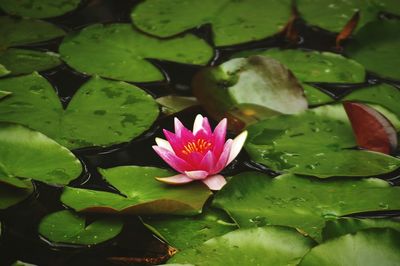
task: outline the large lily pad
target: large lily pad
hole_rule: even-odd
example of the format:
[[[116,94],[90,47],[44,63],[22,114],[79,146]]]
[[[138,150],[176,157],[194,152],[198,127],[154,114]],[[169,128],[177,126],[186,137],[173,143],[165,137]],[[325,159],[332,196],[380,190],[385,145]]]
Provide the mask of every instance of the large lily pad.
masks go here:
[[[28,44],[50,40],[58,37],[62,37],[65,33],[63,30],[47,22],[38,20],[28,19],[21,19],[13,18],[5,16],[0,16],[0,51],[8,47]]]
[[[12,75],[27,74],[31,73],[35,71],[41,71],[49,69],[57,66],[61,64],[61,60],[60,60],[58,55],[54,53],[29,50],[23,49],[18,49],[12,48],[0,52],[0,62]]]
[[[87,245],[95,245],[113,238],[121,232],[123,225],[121,220],[114,218],[103,218],[95,220],[88,224],[86,218],[68,210],[64,210],[49,214],[43,218],[39,225],[39,233],[44,237],[51,242],[56,243]]]
[[[237,225],[231,221],[231,220],[223,211],[216,209],[208,209],[203,211],[203,213],[197,216],[185,217],[168,216],[158,217],[142,217],[144,224],[154,233],[172,246],[181,250],[193,248],[214,237],[220,236],[237,229]]]
[[[325,265],[329,266],[333,265],[352,266],[376,266],[374,265],[391,266],[398,265],[400,259],[400,255],[399,251],[400,247],[400,232],[390,229],[380,229],[374,228],[360,231],[355,234],[348,234],[315,247],[304,257],[299,265],[304,266],[312,266]]]
[[[70,0],[66,1],[56,0],[57,1],[51,0],[2,0],[0,3],[0,8],[9,14],[13,15],[17,15],[22,17],[39,18],[45,18],[58,16],[73,10],[80,4],[80,0]]]
[[[358,29],[369,21],[376,19],[380,10],[379,6],[372,3],[375,1],[351,0],[353,1],[341,0],[300,0],[296,1],[298,9],[302,18],[311,24],[330,31],[336,32],[340,32],[355,13],[360,10],[361,14],[358,24]]]
[[[0,90],[0,100],[1,100],[6,97],[12,94],[11,92],[5,91]]]
[[[89,74],[96,74],[105,77],[120,80],[140,82],[146,82],[163,80],[163,75],[161,71],[146,59],[152,59],[167,60],[181,63],[202,65],[207,63],[211,59],[213,52],[206,42],[191,34],[167,40],[162,40],[153,38],[134,30],[130,24],[112,24],[104,25],[96,24],[83,29],[79,32],[69,35],[65,38],[60,47],[60,52],[63,59],[71,66],[79,71]]]
[[[300,50],[272,48],[273,49],[260,49],[241,52],[234,55],[234,57],[247,57],[253,55],[263,55],[277,60],[283,64],[291,70],[300,81],[304,82],[320,82],[343,83],[357,83],[364,82],[365,78],[365,71],[364,67],[355,61],[344,57],[342,55],[326,52]]]
[[[213,202],[214,206],[225,210],[238,224],[241,228],[246,227],[263,226],[267,224],[278,225],[285,225],[294,227],[318,240],[322,237],[320,235],[325,221],[335,219],[341,216],[361,212],[387,210],[400,210],[400,187],[392,187],[385,181],[373,178],[359,180],[351,179],[322,180],[317,178],[298,176],[289,174],[271,178],[267,175],[254,172],[246,172],[235,176],[231,180],[216,196]]]
[[[358,32],[345,50],[348,55],[355,60],[364,65],[366,69],[379,75],[386,78],[396,79],[400,80],[400,70],[398,67],[400,64],[400,59],[398,55],[398,49],[400,46],[400,22],[399,20],[378,20],[370,23],[366,25]]]
[[[333,238],[348,234],[353,234],[360,230],[371,228],[391,228],[395,230],[400,231],[400,222],[393,219],[385,219],[381,218],[375,219],[366,219],[344,218],[328,221],[327,222],[322,232],[322,234],[324,241]]]
[[[249,127],[249,137],[245,148],[252,159],[267,166],[276,171],[316,176],[322,178],[334,176],[372,176],[391,172],[400,166],[400,159],[379,153],[362,150],[350,149],[356,146],[354,135],[347,117],[341,105],[325,106],[313,109],[298,115],[287,115],[277,116],[260,122]]]
[[[169,0],[147,0],[140,4],[133,10],[131,15],[134,25],[143,31],[159,37],[169,37],[190,29],[206,24],[211,24],[213,32],[214,42],[217,46],[225,46],[262,39],[272,35],[282,30],[290,18],[290,1],[261,0],[239,1],[230,0],[216,1],[211,0],[201,1]]]
[[[61,197],[61,202],[77,211],[92,212],[121,213],[127,213],[143,215],[146,214],[164,214],[193,215],[201,213],[202,208],[205,202],[211,193],[205,186],[199,183],[193,183],[183,186],[175,186],[167,185],[156,180],[155,177],[164,177],[173,175],[173,173],[167,170],[153,167],[127,166],[113,168],[100,170],[106,181],[118,190],[120,194],[79,188],[66,187]]]
[[[39,132],[31,130],[20,125],[4,123],[0,123],[0,182],[21,188],[27,188],[32,186],[24,181],[27,179],[32,179],[52,184],[66,185],[72,180],[79,176],[82,169],[80,162],[73,154],[64,147]]]
[[[142,133],[149,128],[157,117],[159,112],[157,104],[150,95],[135,86],[122,82],[105,80],[98,77],[94,77],[84,84],[73,97],[66,110],[62,108],[61,104],[51,85],[42,77],[36,73],[30,75],[0,80],[0,88],[14,93],[2,100],[0,106],[0,121],[17,122],[42,132],[69,148],[76,148],[88,146],[106,146],[128,141]]]
[[[2,183],[0,183],[0,210],[3,210],[8,208],[24,200],[30,196],[34,190],[34,189],[31,182],[27,181],[25,181],[25,188],[18,188]]]
[[[293,229],[284,227],[274,226],[268,226],[266,227],[247,229],[240,229],[210,240],[195,248],[186,250],[179,252],[167,262],[170,263],[191,263],[198,266],[207,265],[219,266],[220,265],[273,265],[277,266],[290,265],[296,265],[307,252],[315,245],[314,241],[300,234]]]

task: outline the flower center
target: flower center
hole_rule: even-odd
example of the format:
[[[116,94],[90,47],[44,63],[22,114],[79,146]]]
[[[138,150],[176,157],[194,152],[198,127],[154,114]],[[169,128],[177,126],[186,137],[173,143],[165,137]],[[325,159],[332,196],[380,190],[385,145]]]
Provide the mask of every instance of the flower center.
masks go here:
[[[182,153],[186,155],[187,155],[193,152],[198,152],[203,153],[208,150],[211,146],[211,143],[203,139],[197,139],[196,141],[188,142],[183,148]]]

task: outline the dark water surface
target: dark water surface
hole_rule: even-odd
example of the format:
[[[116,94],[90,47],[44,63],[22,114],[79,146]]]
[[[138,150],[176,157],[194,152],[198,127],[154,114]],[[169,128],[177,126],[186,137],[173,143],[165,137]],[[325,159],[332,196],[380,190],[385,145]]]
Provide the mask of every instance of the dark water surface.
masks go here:
[[[91,248],[65,245],[55,246],[40,237],[37,232],[37,227],[42,217],[48,214],[65,208],[58,200],[62,189],[35,182],[36,192],[27,200],[0,213],[2,224],[0,240],[0,265],[11,265],[16,259],[39,265],[111,265],[116,264],[145,265],[146,261],[156,264],[165,261],[168,246],[152,235],[140,222],[136,216],[124,216],[125,224],[122,234],[109,241]],[[173,129],[173,117],[161,116],[154,126],[147,132],[131,142],[105,149],[93,148],[82,149],[73,151],[85,166],[85,171],[78,179],[72,182],[72,186],[81,186],[102,190],[117,192],[102,180],[96,168],[107,168],[122,165],[140,165],[168,167],[154,152],[151,147],[154,143],[154,136],[162,136],[162,128]],[[83,2],[77,10],[61,17],[47,20],[70,32],[81,29],[87,25],[95,23],[130,22],[130,10],[139,1],[117,0],[93,0]],[[289,43],[281,34],[259,41],[233,47],[222,48],[215,51],[215,56],[210,65],[218,64],[225,61],[232,54],[239,51],[254,48],[278,47],[312,49],[335,52],[335,35],[319,29],[308,27],[300,20],[294,25],[299,37],[296,43]],[[191,95],[190,84],[193,76],[201,67],[155,60],[151,61],[163,70],[167,78],[165,82],[146,84],[135,84],[157,97],[170,94]],[[51,82],[65,107],[75,92],[89,77],[74,71],[64,64],[51,70],[40,73]],[[239,158],[223,172],[228,175],[247,170],[264,171],[273,174],[273,172],[249,160],[243,151]],[[354,85],[317,84],[324,91],[340,99],[349,88],[355,89],[365,86],[365,84]],[[198,113],[207,114],[199,107],[193,107],[176,115],[189,127]],[[61,39],[37,45],[25,46],[31,49],[57,52]],[[206,25],[192,31],[212,44],[210,27]],[[354,216],[364,217],[399,216],[399,212],[360,213]],[[400,185],[400,170],[381,177],[396,185]],[[383,81],[369,73],[366,82],[371,85]],[[400,84],[394,84],[399,88]]]

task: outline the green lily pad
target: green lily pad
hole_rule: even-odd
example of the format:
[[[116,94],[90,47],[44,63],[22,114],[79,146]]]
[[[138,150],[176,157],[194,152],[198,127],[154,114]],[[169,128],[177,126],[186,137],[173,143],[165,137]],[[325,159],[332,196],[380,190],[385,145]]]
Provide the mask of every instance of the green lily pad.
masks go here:
[[[156,39],[140,33],[134,30],[130,24],[110,24],[106,25],[96,24],[83,29],[79,32],[69,35],[65,38],[60,47],[60,53],[64,61],[77,70],[87,74],[95,74],[105,77],[120,80],[136,82],[147,82],[163,80],[164,78],[162,72],[155,66],[145,59],[152,59],[167,60],[181,63],[202,65],[207,63],[213,55],[213,50],[206,42],[191,34],[171,39],[165,40]]]
[[[78,177],[82,170],[79,160],[67,149],[41,133],[16,124],[0,123],[0,181],[16,187],[25,188],[30,186],[24,180],[30,178],[39,181],[52,184],[65,185],[77,177]]]
[[[1,64],[0,65],[0,77],[4,76],[9,74],[10,72],[6,67]]]
[[[5,16],[0,16],[0,51],[8,47],[28,44],[50,40],[55,38],[64,36],[65,32],[61,29],[47,22],[38,20],[28,19],[21,19],[13,18]]]
[[[362,150],[350,149],[356,146],[355,138],[345,111],[341,105],[324,106],[310,110],[298,115],[284,115],[273,117],[252,125],[248,128],[249,136],[245,147],[252,160],[263,164],[276,171],[308,175],[324,178],[335,176],[372,176],[391,172],[400,166],[400,159],[383,154]]]
[[[399,251],[400,247],[400,232],[390,229],[381,229],[375,228],[360,231],[355,234],[348,234],[338,238],[333,239],[313,248],[301,261],[300,266],[334,265],[351,266],[373,266],[378,265],[387,266],[391,265],[392,266],[397,265],[400,260],[400,255]]]
[[[49,52],[43,52],[30,50],[20,49],[16,49],[12,48],[0,52],[0,64],[7,68],[12,75],[27,74],[31,73],[35,71],[41,71],[49,69],[57,66],[61,64],[61,60],[59,58],[57,54]]]
[[[318,88],[312,85],[307,84],[302,82],[302,86],[304,90],[304,93],[307,99],[309,106],[316,106],[330,103],[335,102],[333,98],[327,94],[323,92]]]
[[[293,72],[297,78],[303,82],[319,82],[342,83],[359,83],[364,82],[366,73],[364,67],[355,61],[344,57],[341,55],[329,52],[309,51],[303,50],[285,49],[274,48],[270,49],[259,49],[241,52],[234,55],[233,57],[247,57],[253,55],[260,55],[269,57],[279,61]]]
[[[296,265],[307,252],[315,245],[314,241],[300,234],[291,228],[276,226],[269,226],[265,227],[246,229],[240,229],[209,240],[196,248],[184,250],[174,255],[167,263],[191,263],[198,266],[207,265],[274,265],[278,266],[282,265]]]
[[[12,94],[11,92],[5,91],[0,90],[0,100]]]
[[[155,177],[164,177],[173,175],[174,173],[167,170],[153,167],[126,166],[100,170],[106,181],[118,190],[121,195],[113,193],[79,188],[66,187],[61,196],[61,201],[66,205],[78,211],[93,212],[120,213],[126,213],[142,215],[153,214],[196,215],[200,213],[205,202],[211,194],[207,187],[197,182],[182,186],[173,186],[162,183],[156,180]]]
[[[160,97],[156,99],[157,103],[161,105],[162,107],[162,111],[163,113],[168,115],[176,113],[193,106],[199,105],[199,103],[195,97],[189,97],[173,95],[169,95],[161,97]]]
[[[372,86],[356,90],[348,95],[341,100],[346,101],[355,101],[379,105],[385,108],[394,114],[400,119],[400,110],[399,106],[400,98],[400,90],[391,85],[385,84],[380,84],[378,85]]]
[[[358,231],[369,228],[391,228],[395,230],[400,231],[400,222],[393,219],[385,219],[381,218],[377,219],[366,219],[344,218],[328,221],[327,222],[322,232],[322,236],[325,241],[329,239],[338,237],[343,235],[356,233]]]
[[[0,89],[10,90],[13,94],[2,100],[0,106],[0,121],[14,122],[23,124],[42,132],[68,148],[77,148],[89,146],[106,146],[126,142],[139,135],[149,128],[157,117],[159,112],[157,104],[150,95],[137,87],[123,82],[105,80],[98,77],[94,77],[84,84],[77,92],[65,110],[61,106],[60,100],[49,83],[40,75],[34,73],[30,75],[0,80]]]
[[[357,28],[359,28],[368,22],[377,18],[380,10],[379,6],[373,4],[373,1],[355,0],[350,1],[344,0],[336,1],[338,0],[298,0],[296,3],[301,17],[309,23],[324,29],[335,32],[340,32],[355,13],[357,10],[361,13]]]
[[[210,0],[202,1],[166,0],[147,0],[137,5],[133,10],[131,16],[134,25],[144,32],[160,37],[168,37],[205,24],[211,24],[215,46],[224,46],[259,40],[277,33],[282,30],[289,20],[291,12],[290,1],[285,0],[281,1],[265,0],[236,1],[232,0],[214,1]]]
[[[237,229],[237,225],[231,221],[231,220],[223,211],[216,209],[208,209],[203,211],[203,213],[197,216],[185,217],[164,216],[160,217],[141,217],[144,223],[151,231],[162,239],[163,239],[172,246],[180,250],[196,247],[206,241],[214,237],[220,236]]]
[[[360,63],[368,70],[386,78],[395,79],[400,80],[400,70],[398,67],[400,64],[400,59],[398,55],[398,49],[400,46],[400,35],[398,34],[400,31],[400,20],[380,20],[366,24],[354,37],[354,38],[346,48],[345,51],[348,56]]]
[[[39,225],[38,229],[40,234],[41,235],[51,242],[56,243],[90,245],[95,245],[113,238],[119,234],[122,230],[123,224],[121,220],[113,218],[102,218],[94,221],[88,224],[86,219],[80,215],[68,210],[64,210],[49,214],[43,218]]]
[[[23,17],[38,18],[45,18],[59,16],[75,9],[79,4],[81,0],[70,0],[66,1],[56,0],[58,1],[50,0],[17,0],[19,1],[11,0],[2,0],[0,3],[0,8],[4,10],[6,13]]]
[[[387,210],[400,210],[400,203],[399,199],[400,187],[392,187],[385,181],[375,178],[359,179],[333,179],[323,180],[310,177],[287,174],[272,178],[267,175],[255,172],[247,172],[234,176],[231,180],[215,197],[213,206],[224,210],[236,221],[240,228],[269,225],[284,225],[294,227],[317,240],[321,239],[321,231],[324,226],[325,221],[335,219],[342,216],[360,212]]]
[[[4,210],[24,200],[30,196],[33,193],[34,189],[32,183],[28,181],[25,181],[25,188],[17,188],[0,182],[0,210]]]

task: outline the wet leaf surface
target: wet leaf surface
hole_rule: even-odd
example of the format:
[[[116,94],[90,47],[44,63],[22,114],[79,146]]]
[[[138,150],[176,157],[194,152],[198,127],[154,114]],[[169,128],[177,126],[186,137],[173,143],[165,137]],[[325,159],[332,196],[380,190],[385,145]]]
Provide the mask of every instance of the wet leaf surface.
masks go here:
[[[0,181],[9,185],[21,188],[27,188],[32,187],[30,183],[25,181],[31,179],[51,184],[66,185],[72,180],[78,177],[82,170],[82,167],[78,159],[69,151],[64,147],[42,134],[38,132],[19,125],[4,123],[0,123]]]
[[[193,215],[201,213],[203,205],[211,194],[207,187],[199,182],[191,183],[187,185],[179,186],[173,186],[162,183],[156,180],[155,177],[164,177],[173,175],[172,172],[164,169],[152,167],[128,166],[122,166],[114,168],[100,170],[104,178],[107,182],[118,190],[120,194],[81,188],[66,187],[61,197],[61,201],[66,205],[78,211],[108,213],[126,213],[139,215],[156,214]]]
[[[390,228],[395,230],[400,231],[400,221],[393,219],[385,219],[381,218],[375,219],[367,219],[345,218],[335,220],[327,221],[323,229],[322,234],[324,241],[344,235],[349,234],[353,234],[361,230],[371,228]]]
[[[195,97],[189,97],[173,95],[170,95],[166,96],[160,97],[156,99],[157,103],[161,105],[163,113],[169,115],[179,112],[187,108],[199,105],[199,103]]]
[[[355,35],[353,40],[345,47],[345,51],[348,56],[360,63],[369,71],[386,78],[400,80],[400,70],[397,65],[400,65],[400,59],[398,55],[398,49],[400,46],[400,36],[398,33],[400,30],[400,20],[379,20],[367,24]]]
[[[49,0],[20,0],[16,1],[12,0],[2,0],[0,3],[0,8],[9,14],[23,17],[38,18],[45,18],[59,16],[63,14],[71,11],[75,9],[79,4],[80,0],[57,1]]]
[[[371,176],[391,172],[400,166],[400,159],[379,153],[353,149],[357,145],[348,119],[343,109],[340,105],[317,107],[297,116],[277,116],[260,122],[249,127],[249,136],[245,147],[251,158],[256,161],[265,165],[278,172],[289,172],[299,174],[310,175],[322,178],[334,176]]]
[[[42,132],[69,148],[77,148],[91,146],[107,146],[128,141],[146,131],[152,124],[157,117],[159,112],[157,104],[150,95],[137,87],[123,82],[112,81],[94,77],[84,84],[75,95],[64,111],[61,103],[50,84],[40,75],[35,73],[30,75],[0,80],[0,89],[9,89],[13,94],[2,100],[0,107],[0,121],[17,122],[28,126]]]
[[[321,231],[326,221],[336,219],[341,216],[361,212],[387,210],[400,210],[399,194],[400,188],[391,186],[385,181],[373,178],[359,180],[355,179],[348,179],[322,180],[310,177],[304,177],[288,174],[272,178],[267,175],[255,172],[246,172],[235,176],[231,180],[216,196],[213,202],[213,206],[225,210],[238,224],[240,228],[253,227],[268,225],[284,225],[294,227],[309,235],[318,241],[321,241]]]
[[[35,71],[41,71],[53,68],[61,64],[61,60],[59,59],[58,55],[54,53],[35,51],[31,50],[19,49],[12,48],[0,52],[0,63],[10,71],[10,75],[29,74]]]
[[[42,219],[39,225],[38,230],[41,236],[42,236],[52,243],[58,243],[82,245],[95,245],[113,238],[121,232],[123,225],[122,221],[120,219],[107,217],[96,219],[89,224],[87,224],[87,219],[83,216],[68,210],[63,210],[48,215]]]
[[[222,211],[217,209],[206,209],[200,215],[188,217],[165,216],[155,217],[148,216],[146,217],[142,217],[144,224],[154,233],[166,241],[170,245],[180,250],[197,247],[199,245],[212,238],[223,235],[238,228],[236,224]]]
[[[296,265],[305,254],[315,245],[314,241],[300,234],[291,228],[275,226],[268,226],[259,228],[245,229],[240,229],[210,240],[195,248],[186,250],[179,252],[167,262],[170,263],[191,263],[195,265],[246,265],[250,264],[255,265]]]
[[[60,53],[64,61],[76,70],[88,74],[95,74],[105,77],[120,80],[136,82],[146,82],[159,81],[164,79],[162,72],[153,64],[146,59],[166,60],[180,63],[204,65],[213,57],[213,51],[206,42],[191,34],[186,35],[171,39],[165,40],[156,39],[140,33],[133,29],[131,25],[119,23],[105,25],[95,24],[83,29],[79,32],[73,33],[67,36],[62,43],[60,47]],[[95,62],[90,59],[96,58]]]
[[[205,24],[211,24],[213,35],[213,39],[216,46],[224,46],[237,44],[262,39],[277,33],[282,30],[290,18],[290,1],[259,0],[241,1],[225,0],[216,2],[211,0],[202,1],[166,0],[150,0],[140,4],[133,9],[131,16],[134,25],[144,32],[161,37],[168,37]]]
[[[398,252],[400,248],[400,232],[390,229],[379,229],[375,228],[360,231],[354,234],[348,234],[335,239],[333,239],[313,248],[302,260],[299,265],[303,266],[314,265],[341,265],[345,266],[364,265],[368,266],[379,265],[396,265],[400,260],[400,253]]]

